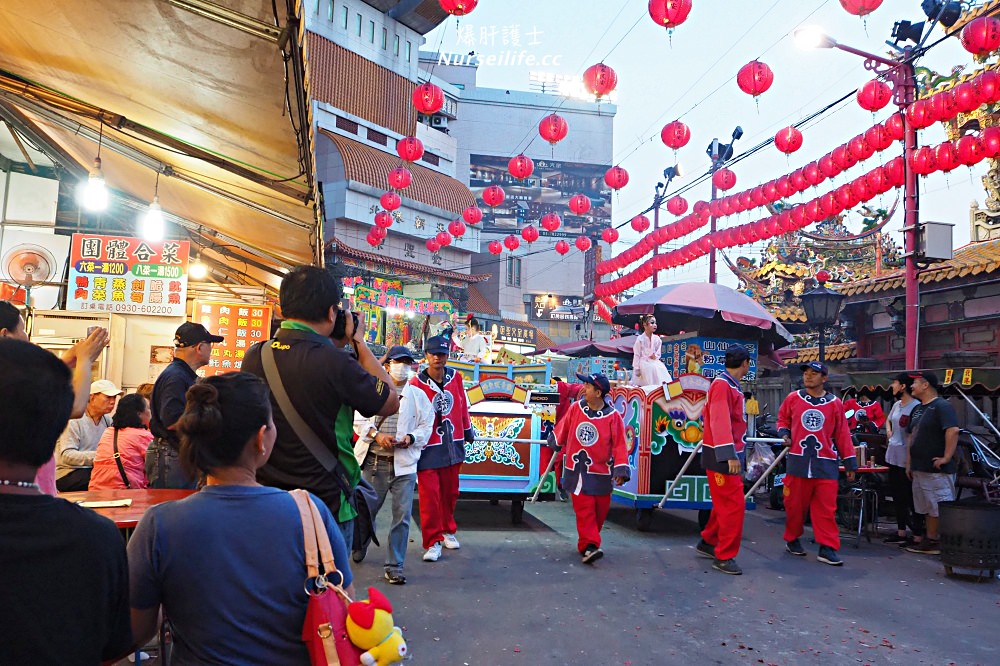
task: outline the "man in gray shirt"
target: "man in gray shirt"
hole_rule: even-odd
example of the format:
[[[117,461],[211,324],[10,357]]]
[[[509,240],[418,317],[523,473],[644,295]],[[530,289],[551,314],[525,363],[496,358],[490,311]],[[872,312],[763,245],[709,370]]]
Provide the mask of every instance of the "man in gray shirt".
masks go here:
[[[90,396],[83,417],[69,421],[68,426],[59,439],[56,450],[56,485],[59,492],[86,491],[88,487],[98,443],[104,431],[111,423],[109,416],[114,410],[118,397],[124,393],[109,380],[99,380],[91,383]]]

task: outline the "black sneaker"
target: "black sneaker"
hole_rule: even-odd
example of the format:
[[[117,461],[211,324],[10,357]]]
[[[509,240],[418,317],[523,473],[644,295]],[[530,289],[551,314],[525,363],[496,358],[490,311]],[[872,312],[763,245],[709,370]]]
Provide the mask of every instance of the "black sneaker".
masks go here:
[[[940,542],[936,540],[932,540],[925,538],[920,541],[920,542],[905,548],[905,550],[912,553],[928,555],[941,555]]]
[[[733,575],[740,575],[743,573],[741,568],[735,561],[735,559],[721,560],[715,559],[713,563],[712,568],[723,573]]]
[[[603,557],[604,553],[600,548],[593,544],[589,544],[584,550],[582,554],[582,563],[591,564]]]
[[[791,554],[797,556],[806,556],[807,554],[803,547],[801,545],[799,539],[794,539],[794,540],[786,542],[786,551]]]
[[[703,557],[715,559],[715,547],[701,539],[695,548],[698,555]]]
[[[384,576],[387,582],[394,585],[401,585],[406,583],[406,578],[402,573],[394,571],[390,571],[386,570]]]
[[[365,558],[367,553],[367,548],[359,550],[353,550],[351,555],[353,562],[358,563],[362,562]]]
[[[817,557],[817,561],[833,566],[839,566],[843,565],[843,561],[839,557],[836,550],[828,546],[820,546]]]
[[[901,536],[897,534],[894,534],[883,539],[883,543],[889,544],[900,545],[905,545],[909,539],[905,536]]]

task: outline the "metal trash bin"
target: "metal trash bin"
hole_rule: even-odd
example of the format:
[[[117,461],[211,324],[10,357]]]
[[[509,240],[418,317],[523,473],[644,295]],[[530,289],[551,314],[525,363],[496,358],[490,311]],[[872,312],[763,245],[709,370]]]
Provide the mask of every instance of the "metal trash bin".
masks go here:
[[[941,558],[947,575],[952,575],[954,567],[958,567],[990,572],[992,578],[1000,567],[1000,505],[979,502],[975,503],[970,502],[952,501],[939,503]]]

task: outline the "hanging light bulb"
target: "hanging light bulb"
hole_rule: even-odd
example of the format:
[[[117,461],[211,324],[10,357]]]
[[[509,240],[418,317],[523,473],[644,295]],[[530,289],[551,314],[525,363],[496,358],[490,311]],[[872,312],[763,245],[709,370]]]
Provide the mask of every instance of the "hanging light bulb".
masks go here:
[[[154,188],[154,198],[141,222],[139,232],[141,237],[145,240],[153,242],[161,241],[164,235],[165,225],[162,209],[159,203],[158,196],[158,184],[159,172],[157,170],[156,181]]]
[[[94,161],[94,166],[90,173],[87,181],[78,187],[78,203],[90,212],[100,212],[106,209],[108,204],[108,194],[101,166],[101,160],[98,156]]]
[[[205,264],[201,262],[200,255],[196,255],[195,262],[189,265],[189,278],[197,280],[203,279],[208,275],[208,270]]]

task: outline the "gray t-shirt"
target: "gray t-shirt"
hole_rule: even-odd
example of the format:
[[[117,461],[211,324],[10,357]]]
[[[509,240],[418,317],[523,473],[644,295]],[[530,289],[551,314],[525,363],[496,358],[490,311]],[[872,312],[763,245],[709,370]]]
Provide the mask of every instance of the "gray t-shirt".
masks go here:
[[[92,467],[98,444],[104,432],[111,424],[111,418],[106,415],[101,416],[96,423],[89,415],[85,414],[81,417],[70,421],[58,441],[56,452],[56,479],[62,478],[75,469]]]
[[[886,460],[887,464],[905,468],[906,460],[906,441],[907,429],[912,411],[920,402],[914,398],[904,406],[901,401],[895,402],[890,410],[888,419],[891,425],[891,436],[888,441],[888,447],[886,451]]]

